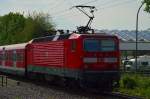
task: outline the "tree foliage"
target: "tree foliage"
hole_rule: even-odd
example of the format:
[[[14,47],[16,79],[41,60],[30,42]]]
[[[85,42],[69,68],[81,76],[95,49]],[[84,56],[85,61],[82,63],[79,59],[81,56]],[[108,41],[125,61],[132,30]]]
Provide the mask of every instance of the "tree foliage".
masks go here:
[[[144,0],[144,2],[146,5],[145,10],[146,12],[150,13],[150,0]]]
[[[33,38],[44,36],[50,35],[51,34],[46,31],[50,30],[48,31],[52,31],[54,30],[54,26],[52,22],[50,20],[49,15],[41,13],[37,14],[38,13],[34,13],[26,17],[19,13],[14,13],[10,12],[10,13],[3,16],[0,16],[0,45],[9,44],[17,43],[26,42],[32,39]]]

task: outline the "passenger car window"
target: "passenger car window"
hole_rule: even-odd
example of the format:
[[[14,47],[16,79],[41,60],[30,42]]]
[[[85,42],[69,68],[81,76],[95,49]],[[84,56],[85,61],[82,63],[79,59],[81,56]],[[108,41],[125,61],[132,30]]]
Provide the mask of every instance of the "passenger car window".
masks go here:
[[[15,50],[13,52],[13,61],[17,61],[17,54]]]

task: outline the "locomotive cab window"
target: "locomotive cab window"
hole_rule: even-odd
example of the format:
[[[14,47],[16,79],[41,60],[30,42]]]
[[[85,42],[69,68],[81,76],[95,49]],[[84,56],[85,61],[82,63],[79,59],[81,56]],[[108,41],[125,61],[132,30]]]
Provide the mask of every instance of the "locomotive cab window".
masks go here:
[[[95,52],[100,51],[100,44],[99,40],[93,39],[85,39],[84,42],[84,50],[90,52]]]
[[[112,39],[86,39],[83,41],[84,49],[85,51],[90,52],[99,52],[102,51],[100,52],[105,51],[115,51],[116,49],[116,45],[114,40]]]
[[[114,51],[115,49],[115,42],[112,40],[101,40],[101,47],[102,49],[100,50],[105,51]]]

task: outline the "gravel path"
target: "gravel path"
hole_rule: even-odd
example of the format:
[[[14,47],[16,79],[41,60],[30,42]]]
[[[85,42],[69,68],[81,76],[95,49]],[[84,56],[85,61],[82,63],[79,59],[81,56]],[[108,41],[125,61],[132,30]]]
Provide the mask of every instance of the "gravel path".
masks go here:
[[[21,82],[20,80],[20,85],[17,85],[17,81],[16,80],[8,79],[8,86],[0,87],[0,99],[109,99],[107,98],[99,97],[99,96],[94,97],[89,95],[83,95],[71,93],[67,91],[63,90],[59,90],[52,88],[48,87],[44,87],[36,84],[25,82]]]

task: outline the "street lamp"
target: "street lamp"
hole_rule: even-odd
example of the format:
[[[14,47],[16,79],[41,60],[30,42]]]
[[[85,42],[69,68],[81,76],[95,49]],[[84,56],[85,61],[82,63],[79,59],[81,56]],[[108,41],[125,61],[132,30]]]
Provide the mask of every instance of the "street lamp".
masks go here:
[[[143,1],[139,8],[137,12],[136,21],[136,46],[135,59],[136,73],[137,71],[137,64],[138,66],[137,62],[138,50],[138,26],[139,14],[140,10],[144,4],[144,3]]]

